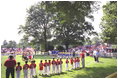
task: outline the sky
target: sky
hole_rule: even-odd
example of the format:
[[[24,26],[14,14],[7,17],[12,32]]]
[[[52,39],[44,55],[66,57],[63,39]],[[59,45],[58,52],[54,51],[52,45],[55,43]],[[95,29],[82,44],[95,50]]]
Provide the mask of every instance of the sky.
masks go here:
[[[18,32],[19,25],[24,25],[25,23],[25,18],[27,13],[26,10],[27,9],[32,5],[35,4],[41,0],[4,0],[0,1],[0,43],[1,45],[4,40],[10,41],[8,40],[14,40],[18,43],[20,39],[21,39],[23,35],[19,35]],[[101,32],[100,28],[99,27],[100,21],[101,23],[101,18],[103,15],[102,8],[99,8],[101,9],[93,14],[95,19],[94,18],[93,26],[95,26],[95,31],[99,33],[100,32]],[[100,1],[102,2],[101,5],[101,6],[107,2],[105,1]]]

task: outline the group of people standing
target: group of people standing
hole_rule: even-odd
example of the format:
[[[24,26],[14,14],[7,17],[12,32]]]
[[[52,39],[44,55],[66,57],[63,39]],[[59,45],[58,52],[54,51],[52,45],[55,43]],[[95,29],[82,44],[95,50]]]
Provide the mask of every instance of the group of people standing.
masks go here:
[[[67,57],[66,60],[65,62],[64,62],[62,58],[58,59],[53,58],[52,60],[44,60],[44,63],[43,60],[40,60],[40,63],[38,64],[39,70],[39,75],[45,75],[50,76],[52,74],[58,74],[62,73],[62,71],[64,68],[63,63],[65,63],[66,68],[67,71],[70,70],[69,64],[71,65],[71,69],[75,69],[80,67],[80,60],[82,63],[82,67],[85,67],[84,53],[82,53],[80,57],[81,57],[81,61],[79,57],[76,57],[70,58],[70,61]],[[20,78],[21,69],[22,71],[23,69],[24,77],[24,78],[28,78],[29,72],[30,70],[30,78],[36,77],[37,76],[36,72],[36,68],[37,66],[35,62],[35,60],[32,60],[30,64],[28,64],[28,61],[25,61],[25,63],[22,67],[20,64],[20,62],[15,63],[17,62],[16,61],[13,56],[9,56],[9,59],[6,60],[4,64],[5,67],[6,65],[6,78],[10,78],[9,77],[11,73],[11,77],[13,78],[15,77],[14,74],[16,70],[16,78]],[[17,67],[16,65],[17,63]]]

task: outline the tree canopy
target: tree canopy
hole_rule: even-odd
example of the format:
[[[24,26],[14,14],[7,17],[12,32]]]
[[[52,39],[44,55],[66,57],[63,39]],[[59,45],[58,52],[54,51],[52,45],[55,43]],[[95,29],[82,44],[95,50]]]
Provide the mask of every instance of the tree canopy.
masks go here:
[[[91,23],[85,20],[85,18],[88,18],[92,20],[94,19],[92,15],[92,12],[94,12],[98,6],[94,6],[94,4],[97,2],[89,1],[76,1],[72,2],[68,1],[60,1],[58,2],[46,2],[48,12],[51,12],[55,14],[55,19],[56,23],[54,36],[55,36],[57,40],[60,40],[61,44],[65,45],[67,50],[68,48],[69,47],[67,46],[76,44],[80,45],[83,44],[84,41],[87,37],[87,35],[95,34],[94,29]]]
[[[102,38],[104,42],[112,44],[116,44],[117,42],[117,1],[111,1],[109,2],[105,5],[103,7],[103,14],[104,12],[102,19],[101,25],[102,31]]]
[[[68,46],[74,44],[82,44],[89,34],[90,35],[95,34],[94,29],[91,23],[85,20],[85,18],[90,18],[88,19],[94,20],[94,17],[92,16],[92,12],[96,11],[98,8],[97,2],[91,1],[45,1],[41,2],[31,6],[31,8],[26,12],[28,13],[26,19],[26,24],[22,26],[19,27],[20,31],[19,30],[20,34],[22,32],[26,34],[24,35],[31,36],[32,36],[34,41],[33,42],[36,43],[35,40],[38,43],[41,43],[45,45],[45,52],[47,49],[47,45],[48,47],[47,41],[52,39],[55,44],[54,40],[55,41],[59,43],[57,44],[61,44],[66,46],[66,49],[68,49]]]

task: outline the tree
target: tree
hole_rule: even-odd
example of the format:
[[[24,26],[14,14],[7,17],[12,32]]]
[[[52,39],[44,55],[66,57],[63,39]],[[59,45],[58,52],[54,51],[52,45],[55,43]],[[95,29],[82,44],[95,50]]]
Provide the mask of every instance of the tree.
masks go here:
[[[39,3],[35,5],[31,6],[31,8],[26,12],[28,12],[28,16],[26,18],[26,22],[25,26],[20,26],[20,28],[18,29],[20,29],[19,33],[23,33],[22,32],[26,34],[28,36],[32,36],[33,37],[36,42],[37,40],[37,42],[45,45],[45,51],[47,51],[47,40],[51,38],[51,31],[50,30],[52,29],[52,25],[53,21],[52,23],[52,17],[51,19],[52,15],[50,12],[46,12],[44,3],[42,2],[40,3]],[[34,43],[36,44],[35,41]]]
[[[85,39],[84,45],[91,45],[92,43],[92,41],[89,37]]]
[[[3,45],[0,47],[5,48],[16,48],[17,47],[17,43],[15,41],[11,40],[8,42],[5,40],[3,41]]]
[[[102,19],[101,26],[102,32],[102,36],[101,36],[104,42],[112,44],[116,44],[117,42],[117,1],[111,1],[109,2],[105,5],[103,7],[103,14],[104,12]]]
[[[94,29],[91,23],[86,21],[85,18],[89,18],[89,19],[93,20],[93,16],[90,14],[95,10],[90,6],[94,6],[95,2],[91,1],[76,1],[72,2],[68,1],[57,1],[55,2],[46,2],[47,6],[47,10],[50,12],[54,13],[55,15],[55,29],[54,33],[57,40],[60,40],[61,44],[65,45],[66,46],[66,50],[68,49],[69,45],[78,44],[83,44],[85,37],[87,37],[87,35],[91,35],[95,33],[96,32],[93,32]]]
[[[7,48],[8,42],[5,40],[4,39],[2,46],[1,44],[1,48]]]
[[[99,37],[95,36],[97,37],[93,37],[91,40],[93,45],[94,44],[102,43],[102,41]]]
[[[27,35],[24,35],[22,39],[20,41],[18,45],[19,48],[23,48],[23,49],[29,46],[28,37]]]

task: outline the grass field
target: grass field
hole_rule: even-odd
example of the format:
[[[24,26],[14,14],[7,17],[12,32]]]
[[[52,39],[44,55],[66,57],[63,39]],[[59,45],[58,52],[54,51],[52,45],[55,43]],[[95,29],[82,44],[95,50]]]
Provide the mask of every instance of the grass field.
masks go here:
[[[65,59],[63,59],[63,73],[59,75],[53,75],[49,77],[43,77],[38,75],[39,78],[104,78],[109,75],[115,72],[117,72],[117,59],[113,58],[99,58],[100,63],[99,61],[99,63],[94,62],[93,57],[86,57],[85,60],[85,68],[81,69],[83,68],[80,69],[67,71],[65,69]],[[4,62],[7,58],[9,56],[2,56],[1,59],[2,57],[1,62],[2,62],[1,71],[1,77],[4,78],[5,78],[5,73],[6,67],[4,67]],[[52,59],[51,57],[47,56],[35,56],[36,63],[37,65],[36,70],[37,68],[37,75],[38,73],[38,67],[39,69],[38,65],[41,59],[43,60],[48,59]],[[22,60],[21,55],[17,56],[16,55],[16,60],[17,62],[21,62],[21,65],[25,64],[24,63]],[[21,71],[21,78],[23,78],[23,71]],[[71,69],[70,64],[69,65],[69,69]],[[30,64],[29,62],[28,64]],[[80,65],[81,67],[81,64]]]

